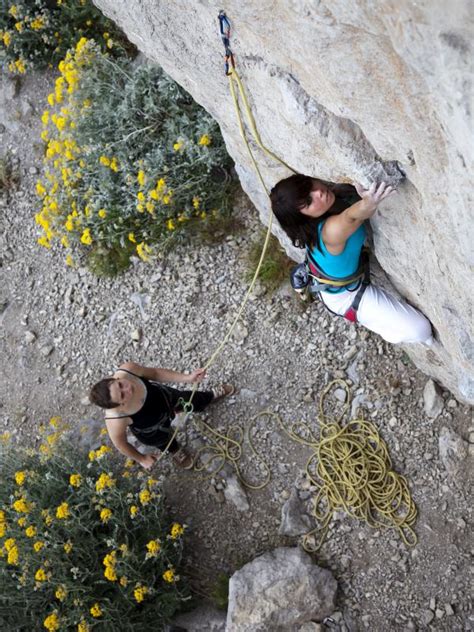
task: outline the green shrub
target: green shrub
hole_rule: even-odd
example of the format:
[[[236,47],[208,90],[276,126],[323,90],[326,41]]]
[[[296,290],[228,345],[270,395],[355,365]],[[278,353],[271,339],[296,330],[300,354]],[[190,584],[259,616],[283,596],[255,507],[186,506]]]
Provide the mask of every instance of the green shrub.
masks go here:
[[[68,49],[75,44],[81,37],[96,38],[103,48],[109,50],[112,55],[121,51],[122,45],[131,50],[131,46],[113,23],[104,16],[93,4],[91,0],[17,0],[13,2],[6,0],[0,0],[0,62],[3,57],[10,72],[21,74],[34,67],[38,68],[55,65],[64,57]]]
[[[61,75],[56,82],[56,90],[47,98],[50,108],[43,113],[45,152],[45,180],[37,183],[37,191],[44,204],[36,219],[44,233],[38,242],[48,248],[57,238],[67,248],[74,243],[87,253],[92,247],[99,247],[103,253],[129,249],[131,243],[136,254],[146,262],[155,254],[166,251],[187,235],[197,232],[197,226],[218,221],[230,213],[235,180],[230,175],[232,166],[216,122],[183,90],[157,67],[148,65],[135,68],[127,59],[112,60],[100,51],[94,42],[82,39],[59,65]],[[69,253],[67,261],[73,263]]]
[[[230,579],[228,575],[224,573],[220,573],[217,578],[211,592],[211,598],[216,607],[221,610],[226,610],[228,606],[229,590],[229,583]]]
[[[190,597],[186,581],[179,575],[184,527],[178,523],[170,523],[164,511],[160,482],[151,478],[129,460],[123,469],[113,465],[111,449],[104,445],[84,456],[63,435],[65,426],[59,418],[54,418],[39,450],[27,450],[7,444],[0,453],[2,485],[0,489],[0,590],[2,601],[0,623],[3,630],[70,630],[85,632],[96,627],[109,631],[161,629]]]
[[[276,237],[272,235],[261,267],[259,273],[258,278],[263,285],[270,291],[274,291],[279,288],[281,284],[288,280],[290,271],[295,264],[286,254]],[[245,277],[246,281],[250,282],[254,275],[259,262],[266,235],[266,232],[262,231],[256,240],[252,244],[247,254],[247,271]]]

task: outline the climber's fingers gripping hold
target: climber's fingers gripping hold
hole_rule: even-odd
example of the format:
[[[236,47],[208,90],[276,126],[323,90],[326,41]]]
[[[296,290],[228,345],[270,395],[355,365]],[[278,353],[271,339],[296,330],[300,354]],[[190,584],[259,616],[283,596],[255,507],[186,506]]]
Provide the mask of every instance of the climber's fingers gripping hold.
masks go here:
[[[360,184],[356,184],[355,187],[359,196],[363,199],[370,203],[374,206],[376,206],[383,200],[396,193],[396,189],[392,186],[386,184],[386,182],[382,182],[377,186],[374,181],[367,190]]]

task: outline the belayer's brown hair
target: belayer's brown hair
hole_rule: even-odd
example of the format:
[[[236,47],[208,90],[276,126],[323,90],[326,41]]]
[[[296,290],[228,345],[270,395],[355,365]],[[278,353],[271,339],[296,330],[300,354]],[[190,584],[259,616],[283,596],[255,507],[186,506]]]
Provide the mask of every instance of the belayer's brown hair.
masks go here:
[[[281,226],[292,242],[295,247],[302,248],[315,246],[319,248],[318,227],[320,223],[324,221],[331,215],[340,213],[360,199],[353,185],[335,184],[300,174],[296,174],[278,182],[270,192],[272,210]],[[301,209],[311,202],[310,196],[316,180],[326,185],[334,193],[336,198],[334,203],[328,211],[322,216],[315,218],[310,217],[301,213]]]
[[[118,406],[118,403],[114,402],[113,401],[110,394],[110,385],[116,380],[113,378],[104,378],[97,383],[91,388],[89,396],[91,402],[97,405],[102,408],[108,409]]]

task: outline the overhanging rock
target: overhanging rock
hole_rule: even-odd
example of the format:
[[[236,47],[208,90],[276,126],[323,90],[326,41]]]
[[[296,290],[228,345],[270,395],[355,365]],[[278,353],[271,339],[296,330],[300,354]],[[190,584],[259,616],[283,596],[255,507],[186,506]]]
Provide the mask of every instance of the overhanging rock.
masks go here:
[[[372,178],[399,179],[399,166],[408,176],[397,195],[385,202],[372,221],[376,256],[395,287],[432,320],[439,341],[429,350],[416,345],[405,348],[415,363],[465,401],[474,403],[474,346],[471,291],[473,258],[472,203],[468,200],[472,186],[472,154],[470,108],[470,64],[473,27],[469,0],[452,0],[447,11],[443,0],[424,3],[384,0],[375,5],[367,0],[348,0],[326,3],[314,0],[227,0],[224,7],[233,24],[232,45],[263,142],[296,171],[338,182],[360,181],[366,185]],[[221,4],[213,1],[95,0],[96,5],[120,25],[127,35],[148,58],[157,62],[218,120],[244,188],[266,222],[269,211],[267,195],[261,189],[241,139],[223,67],[223,49],[216,20]],[[269,188],[288,173],[266,156],[259,155],[263,174]]]

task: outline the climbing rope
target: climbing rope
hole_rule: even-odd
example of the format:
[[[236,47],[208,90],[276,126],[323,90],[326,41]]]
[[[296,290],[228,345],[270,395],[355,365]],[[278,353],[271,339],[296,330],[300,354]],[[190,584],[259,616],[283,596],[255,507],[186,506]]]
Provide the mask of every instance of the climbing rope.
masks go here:
[[[306,476],[317,491],[313,501],[313,516],[319,524],[303,537],[303,547],[310,552],[318,551],[325,538],[335,511],[342,509],[350,516],[365,522],[371,527],[396,529],[406,546],[414,546],[418,540],[413,528],[417,515],[417,509],[411,497],[406,479],[393,470],[387,447],[373,423],[363,419],[353,419],[344,424],[343,420],[350,406],[350,389],[343,380],[335,380],[324,389],[320,397],[318,422],[320,429],[318,437],[306,422],[297,421],[287,428],[279,415],[271,411],[262,411],[252,418],[246,430],[234,423],[225,434],[194,418],[193,422],[210,443],[199,449],[195,458],[195,470],[199,472],[205,470],[215,475],[229,462],[234,468],[237,476],[244,486],[254,490],[261,489],[269,483],[271,474],[268,464],[256,450],[251,438],[252,430],[260,417],[265,416],[276,419],[281,428],[293,441],[310,447],[312,451],[306,465]],[[235,59],[230,46],[230,23],[222,10],[219,14],[220,30],[225,49],[225,70],[229,83],[240,132],[261,184],[268,195],[266,186],[247,137],[238,97],[243,103],[248,126],[257,145],[269,156],[294,172],[286,163],[263,145],[241,81],[235,68]],[[265,241],[254,276],[227,333],[204,366],[206,370],[212,365],[230,338],[245,308],[255,284],[266,253],[271,233],[272,217],[270,213]],[[261,483],[249,482],[242,473],[240,463],[245,439],[254,457],[253,463],[259,461],[265,474]],[[334,385],[339,385],[346,390],[345,403],[339,415],[333,420],[325,414],[325,401]],[[193,411],[192,400],[197,387],[194,383],[189,401],[182,404],[186,422]],[[177,428],[160,457],[165,454],[177,433]],[[239,89],[236,93],[234,81]],[[205,452],[209,457],[204,460]]]
[[[411,547],[417,543],[417,537],[413,529],[417,516],[416,506],[411,496],[406,479],[393,470],[387,446],[373,423],[361,418],[342,423],[350,405],[350,392],[348,384],[342,380],[334,380],[321,392],[318,419],[320,428],[319,439],[305,422],[298,422],[287,430],[280,421],[281,428],[295,441],[313,449],[306,465],[306,477],[317,490],[313,502],[313,515],[319,525],[303,537],[303,547],[310,552],[318,551],[325,538],[335,511],[342,509],[350,516],[367,523],[370,527],[383,529],[388,528],[396,529],[404,543]],[[338,385],[346,391],[345,403],[339,415],[333,419],[328,418],[325,412],[325,401],[330,391]],[[307,435],[302,436],[301,428]]]
[[[268,196],[268,191],[257,162],[252,152],[245,128],[239,101],[239,96],[244,106],[247,122],[256,143],[265,153],[294,173],[294,170],[263,144],[259,135],[243,85],[235,69],[235,59],[230,47],[230,23],[222,10],[218,15],[221,35],[225,49],[225,72],[229,79],[229,83],[240,132],[253,165],[264,190]],[[254,274],[246,293],[228,330],[223,339],[213,352],[203,368],[207,370],[215,361],[229,340],[247,304],[256,282],[267,251],[271,235],[272,221],[273,217],[270,212],[266,234],[260,257]],[[222,441],[215,446],[213,459],[230,460],[236,467],[236,460],[230,456],[239,452],[238,443],[229,438]],[[194,383],[189,401],[183,404],[183,410],[185,414],[184,425],[193,412],[192,401],[198,385]],[[201,420],[193,419],[193,423],[209,437],[217,437],[217,433]],[[178,432],[177,427],[156,462],[159,462],[167,452]],[[233,81],[237,81],[238,91],[238,98]]]

